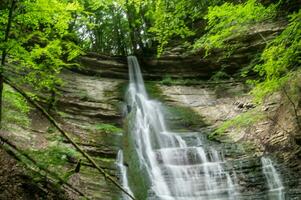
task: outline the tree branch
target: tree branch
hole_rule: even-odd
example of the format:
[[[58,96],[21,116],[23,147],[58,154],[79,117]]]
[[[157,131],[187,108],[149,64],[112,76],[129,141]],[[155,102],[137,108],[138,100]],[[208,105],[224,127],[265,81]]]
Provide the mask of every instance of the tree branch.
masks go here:
[[[114,185],[127,195],[130,199],[135,200],[135,198],[125,189],[112,177],[107,173],[105,172],[104,168],[101,167],[97,165],[97,164],[92,157],[85,152],[75,141],[73,141],[69,134],[61,128],[61,127],[51,115],[39,104],[30,97],[21,89],[12,83],[8,78],[4,77],[4,82],[10,86],[18,92],[30,103],[40,111],[48,120],[54,127],[56,127],[59,132],[82,154],[106,179],[110,180]]]
[[[86,198],[87,199],[88,199],[81,191],[76,188],[75,188],[70,184],[65,181],[56,174],[48,169],[41,166],[32,158],[29,155],[18,149],[18,147],[13,144],[8,140],[0,135],[0,143],[1,145],[5,144],[12,149],[17,152],[28,160],[36,167],[40,170],[44,171],[45,173],[55,177],[55,179],[56,179],[77,193],[81,196]],[[36,172],[42,175],[41,173],[28,166],[27,164],[18,159],[20,161],[26,165],[27,167]],[[15,155],[12,155],[16,158],[18,158],[18,156],[13,152],[11,152]]]
[[[299,128],[300,131],[301,129],[301,123],[299,119],[297,107],[296,105],[288,94],[285,88],[283,87],[282,86],[282,90],[285,95],[289,101],[292,105],[293,107],[294,113],[298,128]]]

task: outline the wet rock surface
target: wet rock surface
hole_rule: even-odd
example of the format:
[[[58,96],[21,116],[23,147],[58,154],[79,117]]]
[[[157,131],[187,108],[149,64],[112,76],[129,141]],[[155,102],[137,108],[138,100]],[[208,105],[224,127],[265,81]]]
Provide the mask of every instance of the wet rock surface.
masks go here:
[[[285,190],[285,199],[301,199],[301,177],[299,173],[300,165],[300,159],[297,158],[296,150],[298,145],[290,143],[293,136],[279,127],[286,127],[288,131],[293,129],[289,115],[287,111],[283,111],[283,103],[277,95],[274,100],[264,104],[262,107],[258,108],[253,104],[251,98],[247,93],[247,88],[241,83],[222,83],[213,87],[211,84],[205,83],[198,85],[189,86],[181,85],[159,85],[168,104],[174,104],[191,108],[203,117],[202,120],[206,121],[207,127],[201,129],[202,137],[206,137],[227,120],[232,119],[240,114],[257,109],[264,113],[271,118],[280,115],[279,110],[281,110],[282,117],[276,118],[277,122],[265,118],[248,127],[236,128],[228,130],[224,135],[212,141],[207,141],[215,148],[223,152],[225,159],[225,170],[229,169],[233,172],[237,180],[237,185],[240,192],[239,199],[274,199],[267,194],[268,186],[262,170],[261,156],[268,155],[272,158],[274,165],[282,180]],[[194,140],[189,136],[192,146]],[[273,124],[278,127],[272,130]],[[279,150],[274,149],[277,145]]]
[[[116,176],[116,163],[117,152],[121,145],[122,132],[114,132],[98,129],[101,124],[113,124],[114,126],[121,127],[121,117],[120,85],[125,84],[124,81],[120,80],[96,77],[84,75],[68,71],[66,71],[62,77],[65,83],[61,89],[63,92],[57,103],[57,107],[58,119],[61,119],[64,128],[72,134],[72,138],[90,155],[95,159],[98,165],[103,167],[111,176]],[[82,167],[81,171],[78,176],[73,176],[69,182],[81,189],[92,199],[102,200],[111,199],[118,199],[120,194],[118,189],[107,180],[95,169],[88,164]]]
[[[121,100],[120,86],[126,83],[122,80],[103,78],[85,75],[69,71],[65,71],[62,75],[65,84],[59,89],[61,93],[57,100],[55,108],[50,112],[60,124],[64,130],[68,132],[73,140],[86,152],[110,175],[117,180],[116,161],[117,152],[121,145],[122,132],[121,125],[122,121],[120,104]],[[43,164],[46,162],[46,167],[59,175],[75,188],[91,199],[96,200],[107,200],[118,199],[120,195],[120,190],[115,187],[111,182],[107,180],[84,158],[76,152],[74,148],[67,139],[62,136],[41,114],[33,109],[31,113],[31,124],[29,128],[23,128],[15,125],[13,130],[1,133],[1,136],[11,141],[22,151],[26,152],[31,156],[39,163]],[[31,191],[27,188],[20,190],[16,184],[17,189],[11,188],[8,191],[12,193],[20,191],[20,198],[15,199],[34,199],[39,196],[31,196],[27,198],[25,194]],[[71,190],[67,190],[68,195],[62,199],[81,199],[80,195]],[[72,172],[77,165],[81,158],[81,165],[79,173]],[[14,199],[6,196],[2,197],[0,192],[0,199],[7,200]],[[60,199],[54,195],[54,198],[48,197],[44,199]],[[18,179],[17,184],[23,181]],[[45,158],[42,157],[43,153],[39,152],[44,152]]]
[[[125,143],[130,146],[135,144],[127,144],[128,141],[122,142],[123,132],[112,132],[98,127],[99,124],[112,124],[117,127],[122,128],[121,103],[121,89],[127,84],[128,70],[125,58],[119,57],[112,58],[91,53],[81,58],[81,68],[72,71],[66,71],[61,75],[65,83],[60,89],[61,95],[57,100],[56,109],[53,113],[64,129],[70,133],[72,138],[102,166],[110,175],[115,176],[117,172],[115,163],[118,149]],[[262,171],[260,159],[264,152],[272,155],[277,170],[282,178],[287,200],[296,200],[301,199],[300,152],[300,146],[295,144],[299,142],[293,138],[294,132],[293,118],[289,114],[285,107],[277,99],[264,105],[260,110],[267,112],[272,119],[261,121],[251,127],[231,130],[226,134],[226,138],[220,138],[215,141],[207,141],[215,148],[223,153],[224,159],[228,161],[223,164],[226,171],[229,171],[231,176],[236,176],[241,199],[249,200],[254,199],[262,200],[268,198],[266,191],[267,187]],[[180,85],[160,86],[167,104],[192,108],[197,113],[201,116],[207,127],[193,127],[194,133],[188,132],[191,124],[183,119],[172,114],[169,118],[170,124],[177,125],[177,131],[184,129],[181,135],[189,145],[198,146],[197,138],[204,137],[225,121],[245,112],[256,108],[247,94],[247,89],[242,83],[234,82],[221,83],[213,87],[208,84],[189,86]],[[150,57],[141,59],[142,69],[146,79],[161,79],[166,76],[178,78],[207,78],[221,68],[225,68],[227,72],[235,72],[247,63],[255,52],[263,48],[265,42],[259,33],[267,39],[273,38],[281,30],[281,26],[275,25],[253,30],[249,35],[241,38],[243,45],[231,56],[223,59],[222,52],[218,50],[213,54],[205,59],[203,58],[204,52],[184,55],[182,49],[175,49],[159,58]],[[109,182],[81,156],[77,157],[63,155],[68,161],[64,168],[55,169],[58,173],[74,169],[80,158],[82,162],[80,173],[74,174],[68,179],[68,183],[77,188],[92,199],[100,200],[119,199],[120,191]],[[61,143],[65,148],[73,149],[69,142],[60,136],[40,114],[34,111],[31,113],[32,123],[29,129],[20,128],[0,135],[13,141],[21,150],[44,150],[55,143]],[[13,178],[6,176],[8,178],[0,181],[2,189],[3,182],[8,181],[11,192],[21,193],[14,198],[26,199],[25,194],[28,190],[12,184]],[[15,166],[17,162],[7,159],[7,155],[0,152],[1,164],[7,162],[8,166]],[[10,199],[12,194],[6,194],[1,188],[0,199]],[[13,167],[11,171],[1,168],[0,173],[15,175]],[[125,164],[141,170],[138,162]],[[71,192],[67,199],[80,199],[80,197]],[[250,147],[237,145],[242,142],[251,142]],[[190,162],[195,163],[193,151],[188,153],[191,157]],[[142,179],[134,176],[137,174],[130,173],[133,179]],[[146,187],[147,183],[142,183],[141,188]],[[138,159],[134,156],[128,160]],[[157,155],[160,162],[160,151]],[[189,124],[188,128],[181,126]],[[17,174],[24,173],[17,170]],[[53,199],[60,199],[54,195]],[[55,138],[52,142],[49,138]],[[17,182],[23,182],[19,178]],[[37,196],[31,197],[27,199],[32,199]]]

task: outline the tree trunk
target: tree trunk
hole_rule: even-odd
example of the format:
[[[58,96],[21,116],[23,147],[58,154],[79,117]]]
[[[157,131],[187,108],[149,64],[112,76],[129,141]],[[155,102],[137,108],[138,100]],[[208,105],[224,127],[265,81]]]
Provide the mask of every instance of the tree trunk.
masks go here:
[[[122,39],[121,28],[122,30],[120,19],[121,17],[119,13],[118,14],[118,10],[117,9],[114,13],[113,11],[114,26],[114,30],[116,31],[114,31],[116,35],[117,50],[117,54],[125,56],[123,55],[127,54],[125,52],[124,45],[124,41]]]
[[[2,114],[3,100],[2,96],[3,98],[3,76],[5,61],[7,54],[7,47],[4,47],[4,49],[2,51],[1,63],[0,68],[0,130],[2,127]],[[12,0],[10,10],[9,9],[8,21],[6,29],[4,41],[2,42],[6,43],[7,42],[9,38],[9,34],[10,32],[13,15],[13,11],[16,3],[16,0]]]
[[[128,0],[126,0],[126,14],[129,26],[129,31],[130,37],[132,48],[133,53],[136,54],[137,54],[137,49],[138,51],[137,46],[138,46],[136,42],[135,33],[134,16],[133,16],[135,11],[131,9],[131,5],[129,4]]]

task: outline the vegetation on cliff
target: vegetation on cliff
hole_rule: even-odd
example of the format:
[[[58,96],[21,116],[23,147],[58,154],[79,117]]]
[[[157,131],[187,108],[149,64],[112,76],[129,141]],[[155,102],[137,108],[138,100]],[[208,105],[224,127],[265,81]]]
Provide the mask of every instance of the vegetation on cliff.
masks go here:
[[[87,52],[91,51],[112,56],[134,54],[141,56],[164,56],[169,49],[183,48],[185,53],[195,55],[202,59],[217,51],[221,51],[225,57],[230,56],[240,47],[241,38],[251,32],[255,32],[267,24],[281,21],[282,31],[272,37],[266,38],[257,32],[266,45],[253,56],[250,65],[241,66],[242,76],[247,77],[248,81],[252,87],[251,93],[256,103],[262,103],[267,96],[281,90],[292,106],[297,123],[301,124],[297,111],[300,107],[300,85],[298,81],[300,77],[301,43],[301,10],[297,0],[262,1],[258,0],[216,0],[208,1],[186,0],[171,0],[167,1],[159,0],[112,0],[108,1],[92,0],[2,0],[0,4],[0,50],[1,54],[0,75],[0,129],[13,130],[15,125],[27,128],[30,123],[29,117],[30,107],[25,99],[9,86],[4,84],[4,80],[11,80],[12,85],[18,85],[30,92],[26,93],[31,99],[37,99],[45,105],[47,111],[54,110],[57,97],[62,91],[58,88],[64,84],[60,76],[61,72],[65,69],[77,67],[77,58]],[[263,118],[250,112],[225,123],[218,131],[222,131],[231,126],[246,126]],[[173,108],[170,115],[188,116],[181,123],[190,126],[201,123],[188,109]],[[109,123],[95,124],[92,128],[95,132],[103,132],[109,135],[113,133],[118,133],[122,130]],[[162,80],[162,84],[176,84],[191,85],[199,83],[199,80],[174,80],[167,77]],[[213,79],[220,77],[231,77],[221,70]],[[48,151],[35,152],[37,157],[43,157]],[[58,150],[56,160],[52,162],[60,161],[61,152]],[[155,88],[150,86],[154,96],[159,95]],[[46,162],[46,168],[51,164]]]
[[[253,92],[257,98],[261,98],[266,94],[276,89],[284,80],[288,79],[290,72],[298,67],[300,55],[300,7],[297,1],[289,1],[281,0],[276,2],[270,1],[249,0],[241,1],[230,1],[218,0],[201,2],[193,0],[151,1],[131,0],[105,1],[87,0],[77,1],[47,0],[27,1],[5,0],[0,4],[1,10],[0,22],[1,26],[0,35],[2,57],[1,74],[21,74],[18,81],[25,83],[37,92],[49,92],[48,101],[50,109],[55,102],[55,95],[59,93],[56,88],[63,83],[58,76],[62,69],[74,65],[73,59],[80,55],[85,51],[93,51],[104,54],[117,55],[127,55],[132,53],[140,55],[162,55],[167,48],[180,45],[189,50],[198,51],[203,48],[207,52],[205,56],[215,49],[222,49],[228,57],[239,45],[234,38],[242,37],[251,30],[257,29],[266,24],[280,19],[289,22],[283,33],[273,40],[266,40],[264,36],[260,35],[267,44],[265,49],[260,58],[252,62],[252,67],[247,68],[259,75],[255,78],[256,88]],[[0,80],[1,89],[2,81]]]

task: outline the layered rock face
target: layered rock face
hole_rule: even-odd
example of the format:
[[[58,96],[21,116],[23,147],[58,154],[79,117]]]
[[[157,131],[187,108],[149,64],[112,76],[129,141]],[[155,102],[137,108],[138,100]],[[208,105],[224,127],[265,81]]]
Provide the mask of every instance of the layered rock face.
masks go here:
[[[122,89],[126,84],[126,80],[104,78],[89,76],[69,71],[64,71],[61,76],[64,81],[64,85],[59,88],[60,94],[57,99],[55,108],[49,111],[60,124],[62,128],[70,134],[71,138],[103,168],[110,175],[117,180],[116,159],[118,150],[121,148],[122,140],[122,122],[121,109]],[[65,138],[50,124],[46,118],[33,108],[31,114],[31,124],[29,128],[20,127],[13,125],[14,129],[5,132],[1,132],[1,137],[9,140],[20,150],[36,160],[36,164],[47,168],[58,175],[66,181],[71,187],[75,188],[91,199],[99,200],[118,199],[120,196],[120,190],[109,181],[83,157],[75,151],[75,149],[66,138]],[[7,187],[0,191],[0,199],[10,199],[6,194],[10,194],[16,191],[20,193],[17,199],[34,199],[29,194],[28,198],[24,195],[32,190],[28,189],[19,189],[17,185],[22,185],[22,177],[19,180],[16,176],[11,182],[15,180],[16,187],[12,188]],[[53,199],[81,199],[81,195],[64,183],[57,195],[53,195]],[[21,176],[32,178],[31,170],[20,164],[18,171]],[[40,186],[40,181],[38,180],[37,190],[47,191],[50,193],[46,199],[51,199],[51,192],[50,188]],[[3,161],[1,169],[9,169],[11,164]],[[80,159],[81,163],[79,173],[73,173]],[[47,182],[47,176],[46,174],[45,185],[53,181]],[[41,196],[38,192],[36,196],[37,198]],[[65,193],[65,196],[58,194]],[[2,152],[0,152],[1,157],[2,159]],[[16,162],[11,158],[12,162]],[[29,175],[21,175],[25,173]]]
[[[266,194],[267,186],[262,170],[260,157],[264,152],[269,154],[275,162],[275,166],[281,177],[284,185],[287,199],[300,199],[300,176],[298,172],[300,168],[299,147],[295,143],[291,143],[292,139],[290,132],[294,126],[289,122],[293,119],[284,120],[288,117],[281,101],[274,100],[263,106],[260,110],[267,113],[271,116],[278,113],[279,115],[277,123],[271,120],[260,121],[253,126],[231,130],[219,138],[213,138],[218,141],[206,141],[212,146],[223,153],[228,163],[223,168],[236,171],[237,182],[242,199],[263,199],[267,198]],[[71,133],[72,138],[102,166],[112,175],[118,177],[115,163],[118,149],[122,148],[122,132],[112,132],[96,127],[101,124],[112,124],[118,127],[122,127],[121,105],[122,101],[123,89],[127,84],[127,80],[95,76],[68,71],[61,74],[65,84],[60,90],[62,94],[58,99],[55,114],[64,129]],[[186,107],[197,112],[205,123],[201,123],[196,127],[190,127],[190,123],[181,121],[187,116],[172,114],[167,116],[170,124],[180,130],[191,130],[199,133],[187,136],[184,131],[182,137],[190,144],[196,144],[197,137],[203,137],[207,138],[210,133],[223,122],[245,112],[255,109],[248,94],[248,88],[238,82],[222,82],[218,83],[202,82],[197,85],[190,86],[184,85],[164,85],[153,82],[161,91],[167,105]],[[80,190],[91,199],[119,199],[120,191],[109,182],[84,160],[80,172],[71,176],[68,181],[72,185]],[[31,130],[16,131],[4,134],[9,138],[19,138],[14,142],[24,150],[32,148],[36,150],[47,149],[52,143],[49,138],[58,137],[58,133],[49,131],[50,125],[42,116],[33,113]],[[67,170],[74,169],[78,159],[70,157],[66,166]],[[69,191],[69,199],[79,199],[78,195]],[[62,138],[61,142],[68,148],[72,148],[68,141]],[[134,165],[127,160],[127,165]],[[283,130],[278,127],[284,127],[288,130]],[[105,62],[121,62],[113,60]],[[103,66],[98,70],[105,70]]]
[[[300,147],[295,139],[298,130],[294,118],[291,111],[291,105],[286,103],[280,95],[276,95],[268,101],[263,106],[257,106],[252,103],[252,98],[247,94],[248,89],[241,83],[236,82],[228,83],[213,83],[208,82],[200,85],[189,86],[181,85],[171,85],[173,86],[160,85],[167,102],[191,108],[202,116],[207,125],[204,132],[213,140],[216,141],[215,146],[223,151],[228,164],[234,168],[242,196],[241,199],[266,199],[267,197],[263,187],[268,187],[262,171],[262,164],[260,161],[260,156],[270,156],[274,162],[274,166],[280,175],[285,189],[285,199],[301,199],[301,177],[299,171],[301,166],[300,153]],[[252,113],[251,117],[258,114],[265,116],[249,124],[244,124],[240,121],[241,125],[234,125],[221,134],[210,137],[215,129],[219,127],[224,122],[244,113]]]
[[[192,51],[189,49],[183,47],[179,47],[168,49],[159,59],[154,56],[143,55],[139,57],[140,64],[143,66],[142,71],[145,78],[149,80],[159,80],[165,77],[180,78],[208,79],[216,72],[222,69],[230,75],[237,73],[237,71],[247,66],[256,55],[262,51],[268,41],[272,39],[280,33],[285,25],[285,22],[280,21],[276,23],[265,23],[256,25],[245,34],[235,38],[230,38],[226,43],[238,45],[237,49],[228,56],[224,49],[214,49],[207,57],[205,50],[201,49],[197,51]],[[86,74],[117,78],[128,78],[127,71],[126,59],[121,57],[113,57],[101,56],[94,53],[89,53],[80,59],[84,68],[78,69]]]
[[[120,88],[127,83],[121,80],[88,76],[68,71],[65,71],[62,76],[65,83],[61,89],[62,95],[57,102],[57,118],[61,121],[64,128],[72,134],[72,138],[79,144],[84,151],[91,155],[98,165],[104,168],[108,174],[117,179],[116,163],[117,153],[121,147],[122,141],[122,131],[121,100],[122,96]],[[79,189],[92,199],[97,199],[101,200],[110,199],[118,199],[120,192],[116,187],[88,163],[84,163],[79,174],[72,176],[69,182]]]
[[[96,160],[99,165],[105,168],[108,173],[118,179],[116,164],[117,150],[123,147],[123,130],[102,125],[108,124],[118,128],[122,128],[122,100],[128,77],[128,69],[125,57],[107,57],[91,53],[80,59],[82,67],[69,71],[65,71],[62,75],[65,85],[59,89],[61,93],[56,104],[56,109],[53,113],[62,126],[80,146]],[[244,195],[244,199],[267,199],[266,193],[267,185],[263,176],[260,158],[264,153],[270,154],[281,177],[285,188],[287,199],[301,199],[300,152],[300,147],[294,137],[295,125],[292,123],[293,119],[279,97],[269,102],[258,110],[267,114],[272,119],[256,122],[254,126],[247,126],[240,129],[231,129],[222,137],[212,138],[216,141],[205,140],[223,153],[229,163],[236,172],[240,193]],[[247,94],[248,90],[243,84],[232,81],[228,83],[223,82],[215,83],[203,82],[193,86],[177,85],[157,85],[164,97],[164,102],[168,105],[186,107],[195,111],[205,123],[198,124],[197,128],[190,127],[191,123],[184,120],[185,116],[170,114],[168,119],[169,123],[179,129],[189,129],[202,134],[183,136],[189,144],[194,144],[198,137],[206,137],[223,122],[245,112],[255,109],[250,98]],[[203,59],[204,52],[199,52],[184,54],[184,50],[180,48],[173,49],[160,58],[148,57],[140,58],[143,75],[148,80],[158,80],[167,76],[174,78],[199,78],[206,79],[223,67],[229,74],[234,73],[249,62],[256,52],[261,50],[267,40],[274,37],[281,29],[279,25],[272,25],[262,28],[254,29],[249,35],[241,38],[242,46],[229,57],[223,57],[222,52],[217,50],[208,57]],[[49,167],[59,172],[73,170],[80,158],[82,159],[80,173],[72,174],[68,179],[68,183],[82,191],[88,197],[99,200],[114,199],[120,199],[120,191],[107,180],[82,157],[73,157],[63,152],[62,159],[67,160],[67,164],[59,170],[53,166]],[[58,143],[68,149],[74,149],[67,140],[61,137],[46,120],[37,112],[33,111],[30,129],[19,129],[1,134],[15,143],[20,149],[39,151],[46,150],[51,146]],[[79,195],[68,189],[64,189],[68,195],[65,199],[80,199]]]

